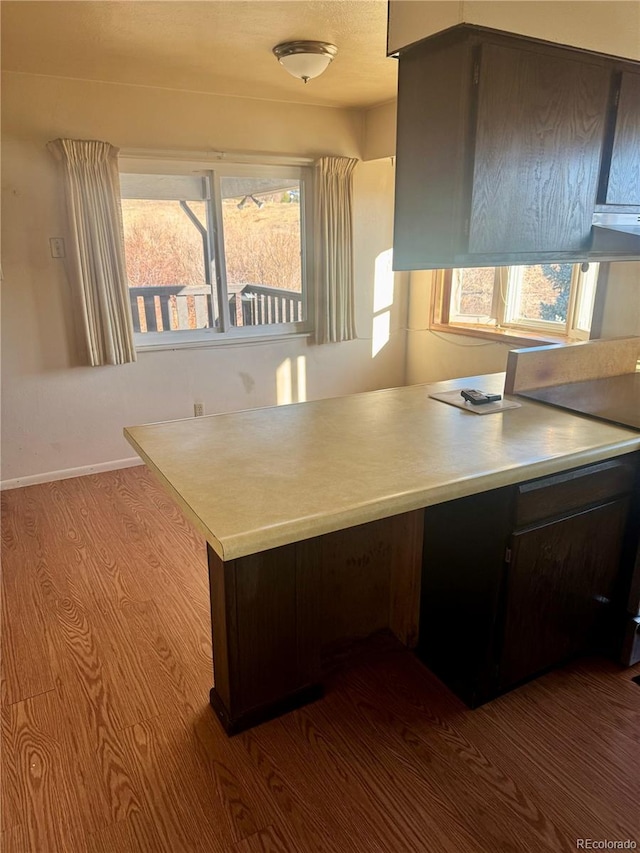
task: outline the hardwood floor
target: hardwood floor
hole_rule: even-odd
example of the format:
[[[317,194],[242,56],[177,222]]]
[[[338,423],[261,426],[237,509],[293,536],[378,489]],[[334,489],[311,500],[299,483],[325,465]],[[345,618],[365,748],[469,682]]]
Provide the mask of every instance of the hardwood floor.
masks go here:
[[[233,853],[415,853],[575,850],[577,838],[640,842],[640,686],[631,680],[640,670],[624,670],[604,660],[584,661],[550,674],[471,713],[404,648],[370,649],[328,676],[325,699],[230,739],[223,732],[207,702],[212,679],[205,544],[142,467],[9,491],[3,494],[3,566],[2,697],[3,749],[1,850],[5,853],[190,853],[194,851]]]

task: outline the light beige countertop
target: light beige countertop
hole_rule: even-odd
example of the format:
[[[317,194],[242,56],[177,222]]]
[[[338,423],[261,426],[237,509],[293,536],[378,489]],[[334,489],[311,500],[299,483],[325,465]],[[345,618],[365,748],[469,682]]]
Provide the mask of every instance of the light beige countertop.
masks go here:
[[[410,386],[284,406],[259,409],[125,428],[125,436],[189,518],[224,561],[422,507],[640,450],[640,433],[522,399],[520,408],[480,416],[429,398],[430,392],[467,387],[502,393],[504,373],[424,385]]]

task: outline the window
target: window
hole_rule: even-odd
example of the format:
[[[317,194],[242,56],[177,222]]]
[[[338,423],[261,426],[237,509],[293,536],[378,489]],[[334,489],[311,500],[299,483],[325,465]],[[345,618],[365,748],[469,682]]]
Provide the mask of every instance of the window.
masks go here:
[[[581,340],[589,337],[595,297],[599,264],[546,263],[524,266],[465,268],[438,271],[434,291],[432,327],[440,328],[445,327],[452,331],[461,330],[486,336],[498,335],[524,338]]]
[[[121,190],[125,251],[131,308],[137,347],[174,345],[308,331],[307,244],[310,174],[309,168],[237,164],[205,170],[190,170],[188,164],[152,164],[124,159],[121,164]]]

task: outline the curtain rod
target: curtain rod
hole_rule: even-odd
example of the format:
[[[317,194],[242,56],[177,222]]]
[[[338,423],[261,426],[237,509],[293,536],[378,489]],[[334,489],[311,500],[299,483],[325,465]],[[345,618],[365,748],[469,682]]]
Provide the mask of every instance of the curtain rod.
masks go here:
[[[119,157],[171,160],[188,160],[202,162],[252,163],[258,160],[262,163],[273,165],[312,165],[318,157],[304,157],[293,155],[276,155],[264,152],[233,151],[201,150],[172,150],[154,149],[120,148]]]

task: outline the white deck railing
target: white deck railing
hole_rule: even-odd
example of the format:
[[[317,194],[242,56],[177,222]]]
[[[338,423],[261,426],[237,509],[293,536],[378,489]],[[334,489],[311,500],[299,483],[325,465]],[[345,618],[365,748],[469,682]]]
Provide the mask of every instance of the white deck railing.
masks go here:
[[[156,286],[130,287],[129,292],[134,332],[181,330],[217,327],[219,322],[212,297],[212,289],[208,286],[177,286]],[[302,321],[302,296],[300,292],[259,285],[246,284],[229,297],[229,303],[231,324],[235,326],[249,326]]]

